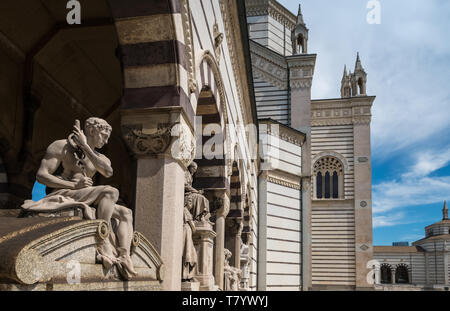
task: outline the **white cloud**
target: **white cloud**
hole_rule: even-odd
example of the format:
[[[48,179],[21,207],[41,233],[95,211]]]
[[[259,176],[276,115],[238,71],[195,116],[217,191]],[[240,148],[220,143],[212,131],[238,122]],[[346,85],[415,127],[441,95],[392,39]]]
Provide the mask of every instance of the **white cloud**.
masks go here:
[[[435,171],[441,168],[446,166],[450,161],[450,149],[442,151],[436,151],[432,152],[428,151],[422,152],[417,155],[417,160],[415,164],[412,168],[411,171],[403,175],[403,178],[418,177],[426,176]]]
[[[450,194],[450,176],[431,177],[430,174],[448,165],[450,161],[450,149],[442,151],[437,150],[431,151],[429,150],[416,154],[414,164],[403,174],[396,180],[391,180],[382,182],[373,186],[373,200],[374,204],[373,209],[374,214],[384,213],[399,208],[411,206],[431,204],[444,201]]]
[[[373,228],[385,227],[389,226],[393,226],[401,224],[409,223],[406,219],[405,214],[402,212],[398,213],[395,213],[386,215],[382,215],[374,216],[373,219]]]

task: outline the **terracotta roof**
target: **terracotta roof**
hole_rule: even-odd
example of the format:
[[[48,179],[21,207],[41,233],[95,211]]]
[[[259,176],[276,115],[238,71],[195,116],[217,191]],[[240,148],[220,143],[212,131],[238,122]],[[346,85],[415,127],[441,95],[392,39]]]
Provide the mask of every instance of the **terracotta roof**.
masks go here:
[[[423,252],[423,249],[417,246],[374,246],[374,253],[412,253]]]

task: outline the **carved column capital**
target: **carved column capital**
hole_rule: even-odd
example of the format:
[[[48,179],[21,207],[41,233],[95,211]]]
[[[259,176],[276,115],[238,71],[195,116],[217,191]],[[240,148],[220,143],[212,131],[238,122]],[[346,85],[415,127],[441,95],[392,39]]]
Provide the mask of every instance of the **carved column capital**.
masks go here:
[[[178,161],[185,169],[194,160],[196,143],[192,128],[188,123],[183,113],[178,110],[167,110],[163,111],[155,110],[138,110],[136,111],[123,113],[121,124],[122,135],[129,149],[136,158],[145,157],[169,156]]]
[[[126,124],[121,126],[123,137],[129,148],[135,156],[147,156],[165,153],[172,141],[172,129],[175,124],[159,123],[155,131],[151,132],[146,132],[143,128],[143,124]]]

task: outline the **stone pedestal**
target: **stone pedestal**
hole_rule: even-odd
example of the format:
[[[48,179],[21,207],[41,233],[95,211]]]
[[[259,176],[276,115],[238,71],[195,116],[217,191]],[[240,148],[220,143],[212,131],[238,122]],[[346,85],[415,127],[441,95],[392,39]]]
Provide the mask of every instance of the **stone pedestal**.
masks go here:
[[[216,237],[216,233],[213,230],[211,225],[207,222],[195,222],[196,230],[193,235],[193,239],[194,243],[197,253],[198,262],[197,267],[197,273],[195,277],[199,281],[200,285],[200,290],[205,291],[209,291],[214,290],[215,286],[215,281],[213,273],[213,260],[214,238]]]
[[[182,282],[181,287],[181,291],[199,291],[200,289],[200,282]]]

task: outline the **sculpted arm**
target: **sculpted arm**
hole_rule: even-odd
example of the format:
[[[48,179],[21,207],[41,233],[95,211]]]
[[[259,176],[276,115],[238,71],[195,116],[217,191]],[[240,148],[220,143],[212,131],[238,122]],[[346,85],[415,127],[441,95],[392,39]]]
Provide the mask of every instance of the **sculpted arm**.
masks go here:
[[[62,178],[52,175],[58,168],[61,163],[62,151],[65,143],[58,141],[51,144],[48,148],[37,173],[37,181],[42,184],[51,188],[60,189],[75,189],[75,183],[70,181],[63,180]]]
[[[74,126],[74,134],[79,146],[83,151],[86,156],[90,159],[92,163],[95,167],[98,172],[107,178],[112,177],[113,175],[113,170],[111,165],[111,161],[105,156],[101,154],[96,152],[91,148],[87,142],[87,139],[83,131],[76,126]]]
[[[88,145],[82,147],[83,150],[85,154],[91,161],[95,167],[97,171],[105,177],[108,178],[113,176],[113,171],[110,160],[105,156],[97,153],[92,150]]]

